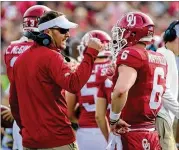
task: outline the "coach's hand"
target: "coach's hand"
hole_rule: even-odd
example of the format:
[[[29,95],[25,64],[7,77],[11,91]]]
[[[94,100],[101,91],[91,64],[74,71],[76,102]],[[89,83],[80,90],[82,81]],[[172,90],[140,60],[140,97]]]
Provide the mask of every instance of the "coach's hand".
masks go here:
[[[103,46],[104,46],[99,39],[95,38],[90,38],[88,43],[88,47],[95,49],[100,52],[101,51],[103,50]]]

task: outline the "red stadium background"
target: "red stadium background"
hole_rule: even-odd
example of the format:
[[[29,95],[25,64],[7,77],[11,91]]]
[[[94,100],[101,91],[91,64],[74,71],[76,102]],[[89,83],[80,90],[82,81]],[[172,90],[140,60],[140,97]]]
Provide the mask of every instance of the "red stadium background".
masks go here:
[[[1,27],[1,80],[1,104],[8,105],[8,94],[6,91],[9,83],[6,75],[6,71],[3,56],[5,50],[11,41],[18,40],[22,35],[22,27],[23,15],[26,10],[30,7],[37,4],[46,6],[54,10],[59,11],[65,14],[69,20],[79,24],[79,28],[70,30],[71,38],[69,41],[68,47],[68,54],[77,59],[78,54],[76,48],[78,44],[81,37],[88,31],[94,29],[98,29],[106,31],[110,36],[112,27],[123,14],[130,11],[140,11],[147,14],[151,17],[155,24],[155,35],[161,35],[166,29],[171,22],[179,18],[179,2],[175,1],[171,1],[169,2],[165,1],[153,2],[142,1],[130,2],[121,2],[123,1],[117,2],[87,2],[72,1],[74,2],[66,1],[61,2],[59,1],[49,1],[44,2],[40,1],[24,1],[14,2],[7,1],[5,2],[1,2],[1,19],[0,23]],[[3,134],[7,134],[1,127],[1,139],[3,138]],[[12,140],[12,138],[9,139]]]

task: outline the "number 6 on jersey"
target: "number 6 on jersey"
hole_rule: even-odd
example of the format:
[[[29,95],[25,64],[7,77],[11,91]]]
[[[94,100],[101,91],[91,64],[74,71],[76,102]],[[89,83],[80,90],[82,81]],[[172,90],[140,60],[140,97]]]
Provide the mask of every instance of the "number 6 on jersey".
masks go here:
[[[162,79],[164,79],[164,72],[163,68],[159,67],[156,67],[155,71],[154,69],[154,73],[153,88],[151,94],[149,105],[151,109],[158,109],[158,108],[160,105],[161,101],[161,97],[163,93],[164,89],[162,85],[157,84],[159,76],[161,76]],[[158,94],[159,92],[158,101],[155,101],[156,97],[157,92]]]

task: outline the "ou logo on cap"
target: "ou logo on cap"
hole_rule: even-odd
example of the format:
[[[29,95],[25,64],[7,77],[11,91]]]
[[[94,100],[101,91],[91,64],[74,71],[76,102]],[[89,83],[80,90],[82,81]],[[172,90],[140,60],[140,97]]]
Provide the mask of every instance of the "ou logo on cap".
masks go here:
[[[132,27],[136,25],[136,15],[135,17],[133,13],[129,13],[127,16],[127,20],[128,24],[127,26],[132,26]]]

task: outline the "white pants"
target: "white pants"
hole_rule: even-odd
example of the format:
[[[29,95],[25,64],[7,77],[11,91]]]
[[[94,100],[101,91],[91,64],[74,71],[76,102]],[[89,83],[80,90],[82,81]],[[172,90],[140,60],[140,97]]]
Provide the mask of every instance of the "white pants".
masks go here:
[[[13,126],[13,140],[14,138],[13,145],[13,150],[23,150],[22,142],[22,138],[19,132],[20,130],[20,129],[16,123],[16,121],[14,121]]]
[[[108,144],[106,150],[115,150],[115,146],[117,149],[118,150],[123,150],[122,141],[121,140],[121,136],[117,136],[112,133],[110,133],[109,138]]]
[[[76,139],[77,137],[77,142],[79,149],[80,150],[105,150],[107,146],[107,143],[100,129],[98,128],[80,128],[77,130]]]

